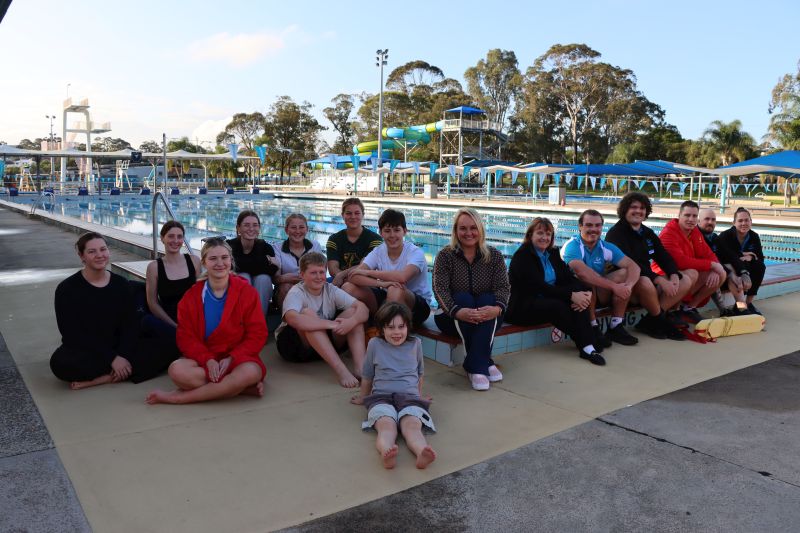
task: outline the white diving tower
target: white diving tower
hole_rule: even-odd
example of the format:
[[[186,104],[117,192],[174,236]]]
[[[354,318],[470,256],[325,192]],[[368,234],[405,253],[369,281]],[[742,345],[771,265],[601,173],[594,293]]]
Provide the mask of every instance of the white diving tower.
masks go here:
[[[109,122],[101,123],[96,124],[92,122],[89,110],[89,102],[87,98],[74,102],[72,98],[67,98],[63,103],[63,133],[62,137],[63,143],[62,149],[66,149],[71,148],[67,135],[69,133],[86,135],[86,151],[91,152],[91,135],[96,134],[105,133],[112,130]],[[74,122],[71,128],[67,128],[68,115],[71,113],[83,114],[83,121]],[[63,184],[66,180],[67,156],[61,158],[60,166],[61,170],[60,175],[60,180]],[[88,178],[92,173],[92,162],[91,158],[86,158],[85,174]]]

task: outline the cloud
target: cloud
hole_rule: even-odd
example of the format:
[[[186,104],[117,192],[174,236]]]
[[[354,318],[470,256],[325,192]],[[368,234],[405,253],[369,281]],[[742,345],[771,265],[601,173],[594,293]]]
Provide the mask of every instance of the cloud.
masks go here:
[[[238,68],[250,65],[265,57],[274,56],[286,47],[286,37],[297,30],[296,26],[292,25],[280,31],[265,31],[257,33],[247,33],[231,34],[224,32],[190,43],[187,49],[189,56],[193,61],[201,63],[210,62],[222,62]]]
[[[217,120],[207,120],[203,122],[191,132],[190,139],[198,139],[202,141],[207,141],[216,142],[216,136],[225,129],[232,119],[232,116],[229,117]],[[209,148],[205,144],[204,147]]]

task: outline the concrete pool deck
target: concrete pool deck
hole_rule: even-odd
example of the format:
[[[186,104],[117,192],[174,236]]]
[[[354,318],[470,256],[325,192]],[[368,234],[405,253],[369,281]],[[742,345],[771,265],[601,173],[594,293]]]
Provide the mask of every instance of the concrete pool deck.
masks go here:
[[[349,405],[350,392],[339,388],[323,364],[291,365],[278,359],[271,341],[262,353],[269,370],[266,396],[191,406],[146,406],[142,400],[149,389],[170,386],[166,375],[138,386],[128,383],[74,392],[51,376],[47,360],[60,339],[51,307],[55,285],[79,267],[72,246],[76,235],[0,208],[0,299],[4,311],[0,326],[10,356],[0,353],[4,377],[1,479],[17,481],[0,489],[0,530],[191,531],[267,531],[301,524],[330,514],[330,518],[300,528],[314,530],[415,530],[429,527],[444,530],[556,529],[707,529],[754,530],[753,509],[759,511],[766,530],[800,528],[800,469],[794,459],[800,451],[796,356],[770,361],[798,350],[800,294],[771,298],[759,303],[769,320],[766,333],[719,340],[715,346],[642,339],[638,348],[616,347],[608,352],[608,367],[592,367],[563,345],[510,355],[499,360],[507,379],[487,393],[471,392],[461,371],[426,361],[426,389],[434,398],[432,412],[440,432],[429,439],[440,456],[427,471],[415,470],[409,454],[402,452],[395,471],[381,469],[371,436],[358,430],[364,409]],[[742,378],[724,394],[700,383],[761,363]],[[696,496],[681,515],[656,511],[653,502],[675,502]],[[689,386],[686,398],[651,400]],[[727,435],[726,441],[702,437],[716,428]],[[644,433],[677,443],[663,449]],[[133,256],[114,250],[112,260],[134,260]],[[484,509],[485,521],[463,507]],[[525,523],[534,507],[542,520]],[[47,513],[54,514],[50,528],[35,526],[46,523]],[[710,517],[702,506],[721,510]],[[704,491],[709,482],[716,485],[712,494]],[[28,390],[36,406],[25,402]],[[700,457],[686,448],[705,450]],[[522,506],[520,494],[532,498]]]

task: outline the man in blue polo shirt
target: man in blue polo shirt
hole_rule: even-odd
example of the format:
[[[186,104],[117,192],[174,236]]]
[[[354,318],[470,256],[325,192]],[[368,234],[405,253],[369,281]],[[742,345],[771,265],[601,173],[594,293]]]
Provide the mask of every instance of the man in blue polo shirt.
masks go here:
[[[590,316],[598,341],[609,347],[612,341],[625,345],[635,345],[639,340],[624,329],[624,317],[634,286],[639,280],[640,268],[633,260],[629,258],[615,245],[601,239],[604,221],[602,214],[594,209],[588,209],[581,214],[578,221],[580,236],[571,238],[562,248],[561,254],[565,262],[572,270],[578,279],[593,289],[593,301],[590,310]],[[612,310],[612,320],[605,337],[603,337],[596,319],[596,307],[610,305]]]

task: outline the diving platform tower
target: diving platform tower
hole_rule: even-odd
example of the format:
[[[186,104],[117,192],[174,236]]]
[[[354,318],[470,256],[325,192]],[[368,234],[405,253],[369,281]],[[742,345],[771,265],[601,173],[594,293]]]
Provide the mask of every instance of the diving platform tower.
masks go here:
[[[502,124],[489,120],[486,113],[482,110],[467,106],[461,106],[444,111],[442,127],[440,131],[440,165],[463,165],[464,161],[488,159],[500,160],[502,147],[508,140],[507,135],[502,132]]]
[[[109,122],[101,123],[94,123],[91,119],[89,108],[90,106],[87,97],[81,100],[75,101],[71,98],[67,98],[63,103],[63,120],[62,149],[68,149],[72,148],[71,143],[67,141],[68,138],[67,133],[76,134],[86,134],[86,151],[91,153],[91,135],[105,133],[112,130]],[[72,127],[68,128],[67,123],[69,113],[81,114],[85,120],[73,123]],[[63,156],[60,161],[61,175],[60,181],[63,183],[66,179],[67,156]],[[92,171],[92,162],[91,158],[86,158],[85,174],[91,175]]]

